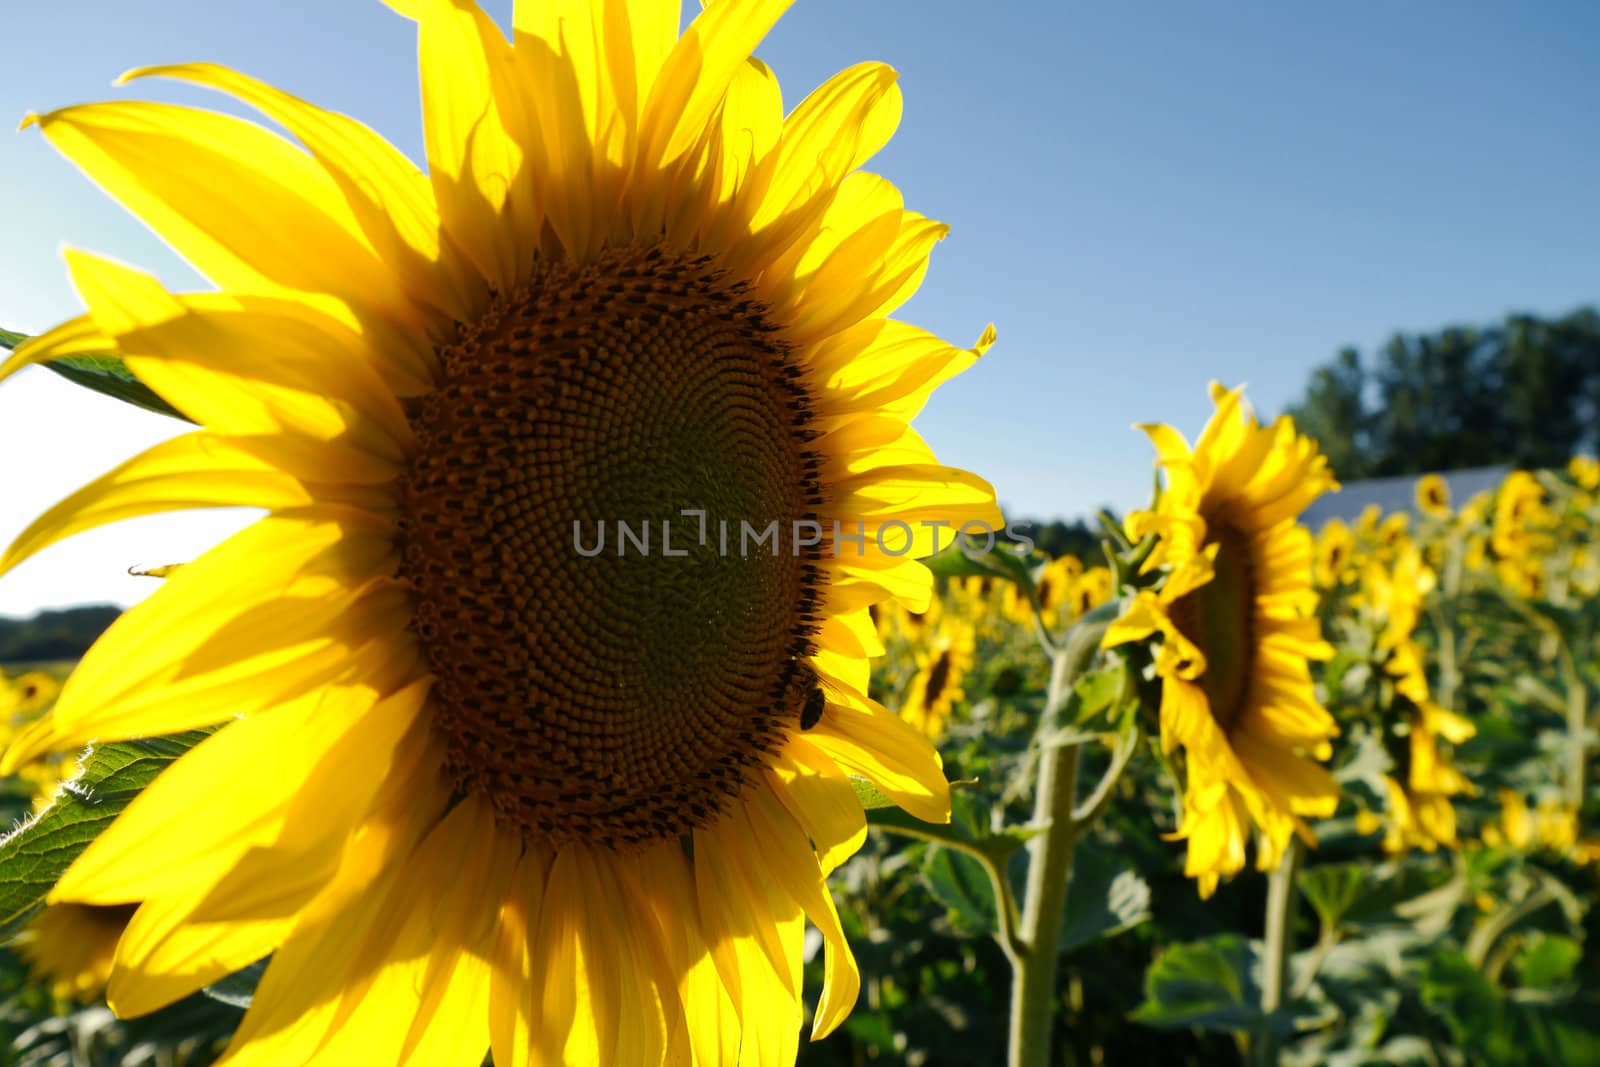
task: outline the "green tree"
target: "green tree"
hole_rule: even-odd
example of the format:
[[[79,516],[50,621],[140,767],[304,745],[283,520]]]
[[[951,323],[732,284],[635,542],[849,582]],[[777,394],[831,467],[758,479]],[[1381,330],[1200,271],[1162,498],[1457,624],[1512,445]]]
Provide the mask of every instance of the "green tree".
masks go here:
[[[1596,449],[1600,435],[1600,316],[1586,307],[1554,321],[1517,314],[1490,328],[1449,327],[1433,334],[1395,335],[1370,363],[1350,347],[1313,372],[1303,401],[1290,410],[1302,427],[1318,440],[1342,479],[1402,475],[1505,463],[1528,467],[1557,466],[1575,452]]]

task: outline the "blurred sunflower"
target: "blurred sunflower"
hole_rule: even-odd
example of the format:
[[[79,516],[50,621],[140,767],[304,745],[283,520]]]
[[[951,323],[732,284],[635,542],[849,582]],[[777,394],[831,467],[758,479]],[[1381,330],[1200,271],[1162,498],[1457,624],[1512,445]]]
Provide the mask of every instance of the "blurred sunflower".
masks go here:
[[[927,739],[865,695],[874,601],[927,608],[933,581],[913,552],[885,554],[871,534],[883,520],[1000,523],[988,483],[940,464],[908,423],[937,386],[972,363],[991,339],[964,350],[888,317],[918,286],[944,226],[905,209],[893,184],[858,168],[890,138],[902,109],[893,69],[866,63],[833,77],[786,115],[772,71],[750,54],[788,3],[730,0],[710,4],[680,36],[678,2],[516,4],[514,42],[468,0],[395,0],[419,21],[427,175],[367,128],[220,66],[190,65],[140,70],[229,92],[289,130],[306,152],[258,126],[220,113],[139,101],[75,107],[32,118],[51,142],[152,226],[224,291],[174,296],[148,275],[75,251],[68,263],[89,312],[22,346],[3,371],[75,353],[116,350],[151,388],[204,427],[134,458],[54,508],[23,533],[2,562],[8,568],[68,534],[130,515],[201,506],[258,506],[270,515],[189,564],[110,628],[79,665],[52,714],[7,752],[8,769],[40,752],[227,721],[144,792],[63,877],[51,901],[140,905],[118,948],[107,996],[120,1014],[146,1013],[269,954],[272,960],[225,1059],[228,1064],[448,1062],[489,1047],[501,1064],[792,1063],[800,1031],[802,941],[808,918],[827,941],[826,977],[812,1032],[829,1033],[850,1010],[860,982],[824,879],[866,832],[848,775],[863,775],[920,818],[948,818],[949,790]],[[682,508],[736,522],[815,523],[845,539],[729,558],[679,525],[671,552],[584,555],[596,522],[682,522]],[[830,698],[815,724],[806,711],[822,683]]]
[[[1342,519],[1332,518],[1327,521],[1316,536],[1313,570],[1316,588],[1327,590],[1335,589],[1347,581],[1354,571],[1355,537],[1350,527]]]
[[[133,904],[107,907],[72,904],[58,904],[44,908],[28,925],[18,939],[18,949],[29,964],[31,979],[49,985],[53,996],[61,1000],[93,1001],[103,993],[111,972],[116,946],[135,910]]]
[[[1415,487],[1415,500],[1418,510],[1427,517],[1438,519],[1448,519],[1451,513],[1451,505],[1449,488],[1443,477],[1435,473],[1430,473],[1419,478]]]
[[[975,632],[971,623],[961,618],[948,618],[936,633],[930,645],[916,653],[917,668],[901,711],[902,717],[927,737],[936,740],[945,734],[953,705],[965,696],[961,683],[975,662]]]
[[[1587,456],[1574,456],[1569,461],[1567,469],[1569,475],[1580,489],[1591,492],[1600,489],[1600,459]]]
[[[1215,412],[1192,448],[1176,430],[1166,425],[1146,425],[1166,477],[1153,510],[1134,512],[1126,521],[1131,538],[1158,537],[1144,569],[1166,572],[1159,590],[1140,590],[1105,634],[1107,647],[1160,635],[1154,666],[1162,681],[1160,729],[1163,750],[1185,749],[1184,812],[1177,836],[1188,840],[1187,873],[1209,897],[1220,878],[1242,869],[1251,824],[1263,833],[1257,864],[1264,870],[1277,864],[1292,832],[1311,837],[1303,818],[1331,816],[1338,803],[1339,787],[1315,759],[1327,759],[1338,726],[1316,700],[1308,660],[1331,656],[1314,613],[1311,534],[1295,520],[1308,503],[1337,485],[1314,441],[1298,434],[1288,417],[1262,428],[1238,391],[1212,384]]]
[[[60,682],[52,675],[43,671],[28,671],[8,681],[0,675],[0,713],[24,717],[34,715],[46,709],[56,700],[61,688]]]
[[[1531,599],[1543,598],[1545,588],[1545,555],[1555,546],[1551,531],[1557,520],[1546,504],[1545,489],[1531,473],[1519,470],[1509,473],[1496,494],[1490,542],[1496,559],[1496,570],[1504,584],[1519,596]]]
[[[1068,603],[1072,589],[1083,573],[1083,564],[1076,556],[1062,555],[1046,565],[1035,582],[1034,599],[1038,606],[1041,619],[1047,629],[1054,630],[1062,622],[1064,608],[1070,614],[1071,609]],[[1011,621],[1023,626],[1031,626],[1033,609],[1025,592],[1017,585],[1008,583],[1003,590],[1003,613]]]
[[[1088,569],[1073,582],[1067,598],[1067,608],[1073,618],[1078,618],[1111,600],[1113,592],[1113,575],[1107,566],[1095,566]]]
[[[1414,637],[1426,600],[1437,584],[1434,572],[1424,564],[1419,547],[1408,543],[1389,566],[1371,560],[1363,569],[1358,604],[1376,634],[1374,655],[1394,690],[1383,732],[1394,765],[1393,773],[1384,775],[1386,808],[1382,816],[1363,812],[1357,827],[1366,834],[1384,828],[1384,850],[1397,854],[1416,846],[1430,852],[1439,846],[1458,847],[1453,798],[1477,792],[1440,746],[1440,739],[1460,745],[1477,732],[1469,721],[1435,703],[1431,697],[1421,648]]]

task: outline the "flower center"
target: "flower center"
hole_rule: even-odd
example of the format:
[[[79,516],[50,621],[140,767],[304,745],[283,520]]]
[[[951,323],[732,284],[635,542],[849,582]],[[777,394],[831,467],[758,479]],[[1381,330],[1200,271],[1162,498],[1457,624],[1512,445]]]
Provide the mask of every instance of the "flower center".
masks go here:
[[[1210,523],[1206,544],[1218,544],[1212,580],[1178,599],[1172,606],[1172,618],[1182,633],[1198,647],[1206,657],[1206,669],[1199,680],[1214,717],[1224,731],[1230,730],[1245,707],[1254,657],[1254,614],[1255,594],[1251,551],[1247,536],[1226,523]]]
[[[941,652],[930,670],[926,686],[926,702],[930,707],[942,696],[948,683],[951,667],[951,653],[948,648]]]
[[[658,250],[619,249],[586,266],[545,265],[522,290],[501,296],[480,322],[460,327],[456,344],[441,348],[442,381],[412,415],[419,446],[403,480],[403,575],[414,590],[414,628],[435,677],[433,722],[452,789],[488,796],[501,820],[531,839],[629,850],[709,824],[796,728],[815,678],[808,663],[824,581],[817,546],[803,546],[794,523],[816,519],[822,503],[812,401],[796,360],[762,306],[708,262]],[[777,537],[756,541],[775,522]]]

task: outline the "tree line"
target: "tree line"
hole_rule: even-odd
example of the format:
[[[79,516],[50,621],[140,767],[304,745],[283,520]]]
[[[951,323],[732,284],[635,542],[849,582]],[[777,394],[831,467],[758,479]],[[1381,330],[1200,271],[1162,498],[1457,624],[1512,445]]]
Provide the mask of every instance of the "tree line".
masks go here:
[[[1488,328],[1450,327],[1433,333],[1397,334],[1379,351],[1368,357],[1349,347],[1313,372],[1303,399],[1288,411],[1305,432],[1317,439],[1342,481],[1502,464],[1533,468],[1559,466],[1577,452],[1595,453],[1600,446],[1600,314],[1587,307],[1553,320],[1517,313]]]

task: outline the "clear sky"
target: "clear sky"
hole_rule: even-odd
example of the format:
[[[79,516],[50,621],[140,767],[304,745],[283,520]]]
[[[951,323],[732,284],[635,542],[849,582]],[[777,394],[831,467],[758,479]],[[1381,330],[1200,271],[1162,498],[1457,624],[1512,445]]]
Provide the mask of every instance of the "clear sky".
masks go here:
[[[1555,314],[1600,298],[1600,143],[1594,121],[1600,98],[1600,5],[1580,2],[1123,3],[924,0],[800,0],[761,50],[794,103],[831,72],[862,59],[883,59],[901,70],[907,109],[896,140],[871,165],[901,185],[909,205],[954,226],[904,317],[964,343],[994,320],[1001,343],[936,397],[919,425],[944,460],[988,476],[1011,514],[1068,515],[1137,504],[1150,485],[1149,451],[1130,423],[1168,420],[1191,434],[1206,418],[1206,381],[1248,382],[1256,406],[1271,414],[1300,394],[1310,368],[1347,343],[1369,349],[1395,331],[1492,320],[1513,309]],[[412,26],[371,0],[56,0],[4,5],[8,55],[0,69],[0,122],[71,103],[132,94],[228,108],[220,96],[151,82],[114,90],[109,81],[132,65],[198,60],[223,62],[370,123],[415,159],[422,155]],[[0,324],[35,333],[80,310],[58,256],[63,243],[111,254],[188,289],[202,284],[171,252],[30,132],[0,132]],[[77,390],[40,369],[0,386],[0,541],[9,537],[63,493],[179,427]],[[154,587],[125,568],[190,559],[245,515],[145,519],[69,541],[0,582],[0,615],[94,599],[129,603]],[[488,7],[507,24],[510,0]]]

